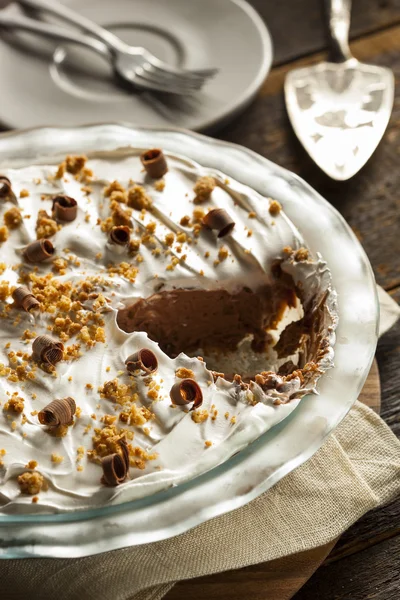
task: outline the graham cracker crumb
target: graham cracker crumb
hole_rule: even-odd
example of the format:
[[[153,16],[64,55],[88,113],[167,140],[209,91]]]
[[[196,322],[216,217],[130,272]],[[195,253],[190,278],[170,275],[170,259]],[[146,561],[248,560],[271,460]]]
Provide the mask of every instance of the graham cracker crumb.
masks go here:
[[[187,236],[185,232],[180,232],[182,233],[177,234],[176,239],[178,243],[183,243],[187,241]]]
[[[172,246],[172,243],[173,245],[175,239],[175,235],[172,233],[167,233],[165,237],[165,244],[168,246]]]
[[[4,406],[3,410],[7,411],[7,410],[15,413],[18,414],[22,413],[24,409],[24,400],[22,397],[18,396],[18,392],[14,392],[10,399],[4,404]]]
[[[190,223],[190,218],[187,214],[180,219],[180,224],[183,226],[188,226]]]
[[[208,440],[205,441],[205,446],[207,447],[211,447],[212,445],[212,441]]]
[[[109,426],[114,424],[117,419],[117,416],[107,414],[100,418],[101,422],[102,422]]]
[[[84,168],[87,161],[87,157],[83,155],[68,155],[65,160],[66,169],[68,173],[75,175],[79,174]]]
[[[119,441],[125,437],[128,440],[132,440],[134,436],[133,432],[124,429],[120,429],[113,425],[111,426],[107,426],[101,429],[99,428],[95,428],[95,433],[92,438],[93,444],[93,450],[89,450],[87,453],[89,459],[99,463],[102,457],[115,453],[121,454],[121,450]]]
[[[193,210],[193,218],[194,222],[201,223],[205,215],[205,212],[202,208],[198,208],[198,207]]]
[[[143,425],[148,421],[154,418],[155,416],[152,412],[145,407],[138,407],[133,403],[129,409],[129,410],[120,413],[119,420],[130,425],[134,425],[138,426]]]
[[[272,200],[269,207],[269,211],[272,216],[277,216],[280,212],[282,208],[281,204],[277,201],[276,200]]]
[[[0,243],[3,243],[8,240],[9,236],[9,231],[7,227],[8,226],[0,226]]]
[[[21,225],[22,221],[22,217],[20,209],[16,207],[12,207],[4,213],[3,219],[6,226],[11,230],[16,229]]]
[[[128,206],[137,210],[148,209],[152,203],[151,198],[147,195],[145,190],[143,186],[138,185],[134,184],[128,191],[128,198],[127,202]]]
[[[21,189],[20,194],[20,198],[28,197],[30,194],[28,190],[24,188],[25,189]]]
[[[219,250],[218,253],[218,257],[220,261],[222,261],[226,259],[229,255],[228,249],[226,247],[222,246]]]
[[[115,192],[123,194],[126,193],[125,189],[122,185],[121,183],[116,180],[114,180],[114,181],[110,183],[104,188],[103,193],[105,197],[111,197],[111,195]]]
[[[215,179],[210,176],[203,176],[198,179],[193,189],[196,195],[194,199],[194,203],[197,204],[202,203],[206,201],[210,198],[212,192],[216,186]]]
[[[160,179],[155,181],[154,186],[157,191],[161,192],[164,190],[166,183],[163,179]]]
[[[196,423],[200,423],[204,422],[208,419],[209,415],[209,413],[207,409],[200,409],[192,412],[191,415],[192,420]]]
[[[192,370],[182,367],[180,368],[178,368],[175,372],[176,377],[183,379],[188,378],[189,378],[193,379],[195,376],[194,372]]]
[[[50,217],[45,210],[39,210],[36,225],[36,233],[37,239],[49,238],[55,235],[61,228],[61,226],[57,224],[57,222]]]
[[[135,385],[134,383],[129,385],[119,382],[117,378],[106,382],[98,388],[98,393],[99,391],[101,397],[116,403],[122,405],[133,402],[139,399],[138,395],[134,393]]]
[[[51,461],[56,464],[60,464],[63,462],[64,458],[63,456],[59,455],[60,454],[53,453],[51,456]]]
[[[109,266],[107,270],[109,274],[117,274],[126,278],[130,282],[134,283],[138,272],[137,268],[130,264],[125,262],[123,262],[118,265],[113,266],[113,265]]]
[[[297,250],[294,256],[295,260],[299,262],[308,260],[309,256],[309,252],[306,248],[302,247]]]
[[[43,489],[44,491],[48,489],[48,487],[43,475],[38,472],[26,472],[18,476],[17,480],[22,494],[35,495],[39,493]]]

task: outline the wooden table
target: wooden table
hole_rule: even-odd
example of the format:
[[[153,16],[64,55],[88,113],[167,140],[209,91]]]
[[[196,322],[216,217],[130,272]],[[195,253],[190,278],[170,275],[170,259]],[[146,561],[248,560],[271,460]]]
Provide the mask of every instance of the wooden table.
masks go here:
[[[400,18],[400,0],[354,0],[351,34],[353,51],[356,58],[392,68],[397,79],[397,92],[393,114],[386,134],[375,153],[363,170],[348,182],[334,182],[322,173],[309,158],[294,136],[285,111],[282,88],[285,75],[293,67],[318,62],[324,55],[325,43],[320,0],[250,0],[268,24],[274,42],[275,54],[274,68],[253,104],[237,119],[218,133],[218,137],[243,145],[300,175],[324,196],[342,213],[361,241],[373,266],[378,282],[400,303]],[[388,506],[370,512],[344,534],[324,564],[295,596],[296,600],[399,600],[400,593],[400,499]],[[400,436],[400,323],[379,341],[377,356],[382,381],[382,400],[381,415],[396,434]],[[198,592],[211,578],[194,580],[188,597],[206,597]],[[249,575],[262,577],[262,571],[257,566],[249,568]],[[213,576],[213,582],[218,586],[218,576]],[[7,0],[0,0],[0,6],[6,5]],[[252,595],[255,600],[263,598]],[[243,600],[249,597],[242,593]]]
[[[283,83],[286,72],[296,67],[317,62],[324,56],[325,42],[321,16],[321,2],[317,0],[250,0],[268,24],[274,42],[275,54],[274,68],[253,104],[234,122],[218,133],[218,137],[243,145],[298,174],[308,182],[339,210],[356,233],[369,257],[378,282],[400,303],[400,0],[354,0],[351,33],[351,49],[357,58],[393,69],[396,77],[396,95],[394,109],[387,132],[375,153],[365,167],[348,182],[334,182],[316,167],[298,142],[291,128],[285,109],[283,95]],[[390,505],[370,512],[345,533],[323,565],[295,596],[295,600],[397,600],[400,596],[400,498]],[[400,437],[400,322],[379,341],[377,354],[382,386],[382,400],[381,415],[396,434]]]

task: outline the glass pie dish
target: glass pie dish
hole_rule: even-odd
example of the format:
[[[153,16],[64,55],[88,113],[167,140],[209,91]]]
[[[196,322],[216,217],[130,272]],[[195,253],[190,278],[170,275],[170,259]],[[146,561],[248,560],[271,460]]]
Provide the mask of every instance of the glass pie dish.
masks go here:
[[[240,507],[264,492],[292,470],[310,458],[344,417],[355,401],[364,382],[374,355],[377,340],[378,308],[374,278],[369,262],[356,238],[339,214],[310,187],[298,177],[244,148],[181,130],[151,130],[115,124],[106,124],[72,128],[45,128],[6,134],[0,137],[0,167],[23,167],[49,157],[62,159],[66,154],[130,147],[157,147],[186,156],[209,168],[216,169],[254,189],[264,196],[277,199],[306,240],[311,251],[320,252],[328,264],[332,274],[333,285],[338,294],[339,321],[335,346],[335,367],[322,376],[318,385],[319,395],[307,395],[288,417],[227,461],[190,481],[141,499],[121,504],[60,514],[0,515],[0,556],[6,558],[41,556],[50,557],[77,557],[160,540],[177,535],[209,519]]]

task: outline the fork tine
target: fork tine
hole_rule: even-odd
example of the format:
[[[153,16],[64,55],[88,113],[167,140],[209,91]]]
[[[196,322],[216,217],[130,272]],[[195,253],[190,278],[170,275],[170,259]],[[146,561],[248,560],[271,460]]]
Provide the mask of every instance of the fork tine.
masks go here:
[[[151,62],[146,61],[142,66],[145,72],[150,74],[153,77],[161,78],[166,81],[175,82],[180,85],[184,85],[198,89],[205,83],[206,79],[198,77],[195,78],[191,77],[187,77],[180,75],[176,75],[175,73],[171,73],[158,66],[154,66]]]
[[[161,83],[164,87],[171,86],[176,86],[189,92],[194,91],[198,91],[205,82],[200,80],[195,81],[178,78],[176,76],[166,73],[158,71],[150,65],[144,65],[140,67],[135,68],[135,75],[139,76],[143,79],[152,82]]]
[[[132,84],[141,90],[148,90],[173,94],[188,96],[193,95],[197,91],[196,89],[178,86],[175,84],[163,83],[156,79],[148,78],[141,76],[143,75],[135,74],[131,81]]]
[[[178,67],[174,67],[170,65],[150,54],[146,53],[145,59],[151,66],[161,72],[167,73],[183,79],[192,80],[199,80],[204,81],[209,78],[215,76],[219,69],[198,69],[194,70],[184,69]]]

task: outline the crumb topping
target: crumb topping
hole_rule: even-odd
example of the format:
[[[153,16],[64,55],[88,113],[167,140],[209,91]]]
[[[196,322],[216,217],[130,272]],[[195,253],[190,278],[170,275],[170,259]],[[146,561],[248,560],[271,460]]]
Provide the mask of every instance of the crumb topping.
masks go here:
[[[0,243],[3,243],[8,240],[9,236],[9,232],[8,227],[4,225],[5,226],[0,226]]]
[[[305,248],[301,247],[303,248],[300,248],[296,251],[294,256],[295,260],[299,262],[308,260],[309,256],[309,251]]]
[[[128,190],[128,197],[127,202],[128,206],[137,210],[140,211],[143,209],[149,209],[152,203],[150,198],[147,194],[143,186],[135,184]]]
[[[273,200],[270,202],[269,211],[272,216],[277,216],[280,212],[282,208],[281,205],[278,201],[274,200]]]
[[[195,193],[194,203],[199,204],[205,202],[210,198],[211,194],[216,186],[215,179],[210,176],[205,176],[198,178],[193,189]]]
[[[17,479],[20,489],[21,493],[29,495],[34,495],[39,494],[42,490],[47,491],[47,484],[42,474],[38,472],[24,472],[23,474],[19,475]]]
[[[16,229],[21,225],[22,221],[22,217],[20,209],[16,207],[12,207],[4,213],[3,219],[6,227],[11,230]]]
[[[60,225],[53,219],[48,214],[45,210],[39,210],[36,225],[36,233],[37,239],[49,238],[53,236],[61,229],[61,225]]]
[[[181,367],[182,368],[178,368],[175,372],[176,377],[183,379],[189,378],[194,380],[195,376],[194,372],[190,369],[185,368]]]

